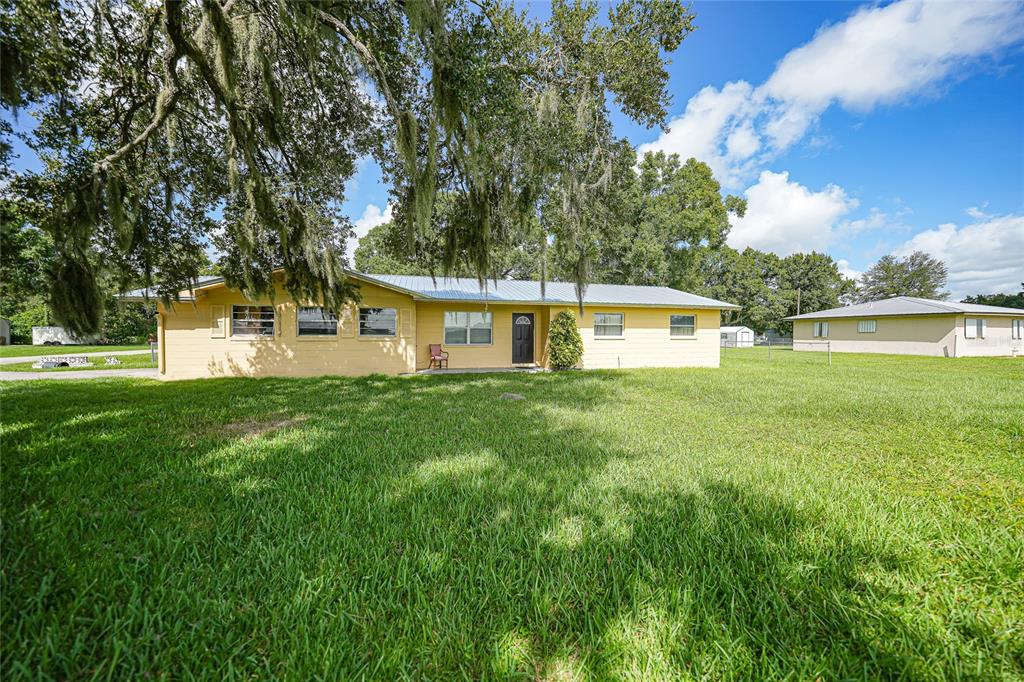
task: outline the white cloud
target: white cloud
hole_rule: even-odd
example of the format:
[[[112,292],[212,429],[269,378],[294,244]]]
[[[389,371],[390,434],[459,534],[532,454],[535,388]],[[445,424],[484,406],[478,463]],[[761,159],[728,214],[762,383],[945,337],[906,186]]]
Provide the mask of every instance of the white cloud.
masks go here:
[[[796,182],[791,182],[787,172],[777,173],[763,171],[757,182],[746,191],[747,211],[743,218],[735,219],[728,238],[729,244],[738,250],[750,246],[762,250],[771,251],[783,256],[798,252],[823,251],[835,240],[842,226],[840,219],[859,204],[857,200],[849,197],[841,187],[830,184],[820,191],[815,192]]]
[[[1024,280],[1024,215],[988,216],[982,214],[982,219],[962,227],[950,223],[916,234],[895,251],[896,256],[905,256],[915,251],[923,251],[945,262],[949,270],[948,288],[954,300],[973,294],[984,293],[1012,293],[1017,291]]]
[[[837,266],[840,272],[843,276],[854,280],[858,280],[864,272],[853,269],[847,259],[839,259],[837,262]]]
[[[372,228],[391,221],[393,216],[393,206],[389,203],[384,210],[372,203],[366,206],[361,217],[354,221],[354,226],[355,238],[350,240],[346,246],[346,254],[350,259],[353,258],[360,239],[366,235]]]
[[[924,3],[904,0],[884,6],[871,6],[859,10],[844,21],[821,29],[810,42],[787,53],[765,84],[755,87],[744,81],[728,83],[721,90],[707,85],[690,100],[683,115],[671,120],[659,139],[640,146],[639,152],[662,150],[709,162],[725,186],[736,187],[770,159],[801,140],[828,107],[836,103],[852,111],[865,112],[877,106],[902,102],[913,96],[934,91],[951,78],[959,77],[980,58],[996,55],[1024,37],[1024,4],[1009,2]]]

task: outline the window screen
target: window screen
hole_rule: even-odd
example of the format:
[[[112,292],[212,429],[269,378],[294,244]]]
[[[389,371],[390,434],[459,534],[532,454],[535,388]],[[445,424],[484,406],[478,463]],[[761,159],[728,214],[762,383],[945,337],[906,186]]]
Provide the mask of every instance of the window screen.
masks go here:
[[[320,307],[300,307],[298,311],[297,328],[299,336],[338,336],[338,319],[335,314]]]
[[[859,333],[874,333],[876,330],[876,320],[859,320],[858,323],[858,329],[857,329]]]
[[[675,337],[690,337],[695,336],[695,315],[670,315],[670,336]]]
[[[624,314],[620,313],[594,313],[594,333],[595,337],[619,337],[623,336],[624,326]]]
[[[275,325],[275,311],[273,306],[244,306],[234,305],[232,309],[232,326],[231,330],[232,336],[273,336]]]
[[[359,336],[395,336],[397,332],[397,311],[393,308],[359,308]]]

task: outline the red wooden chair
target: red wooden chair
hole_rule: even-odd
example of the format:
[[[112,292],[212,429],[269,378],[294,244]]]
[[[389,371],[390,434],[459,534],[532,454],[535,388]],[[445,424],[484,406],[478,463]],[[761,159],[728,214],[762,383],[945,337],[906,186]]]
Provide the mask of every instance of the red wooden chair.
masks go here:
[[[429,344],[430,356],[430,363],[429,368],[433,368],[436,362],[438,368],[448,368],[448,352],[442,350],[441,344]]]

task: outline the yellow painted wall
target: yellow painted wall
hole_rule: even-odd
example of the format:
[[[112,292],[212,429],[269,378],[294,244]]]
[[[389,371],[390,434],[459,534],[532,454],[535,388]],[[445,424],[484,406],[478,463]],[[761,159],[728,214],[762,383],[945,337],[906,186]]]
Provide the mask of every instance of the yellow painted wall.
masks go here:
[[[583,368],[678,367],[718,367],[720,360],[720,310],[633,307],[588,307],[581,317],[577,309],[570,309],[577,317],[584,348]],[[594,337],[594,313],[624,313],[624,333],[621,339]],[[692,314],[696,316],[696,335],[691,338],[672,338],[669,332],[671,314]],[[552,308],[550,312],[552,319],[561,310],[568,308]]]
[[[512,366],[512,314],[517,313],[533,313],[535,326],[534,337],[534,359],[536,364],[542,364],[547,333],[546,306],[527,305],[463,303],[459,302],[439,303],[418,301],[417,306],[417,330],[416,369],[426,369],[429,365],[429,345],[440,343],[449,354],[449,368],[495,368]],[[488,345],[450,345],[444,343],[444,312],[492,312],[492,343]]]
[[[415,364],[416,331],[415,306],[411,296],[364,282],[362,286],[363,307],[392,307],[398,310],[397,337],[359,337],[354,315],[336,337],[298,337],[297,332],[297,307],[286,293],[280,290],[275,302],[276,332],[273,338],[240,338],[231,336],[231,305],[269,305],[271,301],[248,301],[239,292],[222,287],[197,291],[197,301],[174,304],[173,310],[162,310],[162,337],[163,378],[176,379],[224,376],[284,376],[363,375],[377,372],[391,374],[413,371]],[[217,306],[223,306],[223,335],[215,332]]]

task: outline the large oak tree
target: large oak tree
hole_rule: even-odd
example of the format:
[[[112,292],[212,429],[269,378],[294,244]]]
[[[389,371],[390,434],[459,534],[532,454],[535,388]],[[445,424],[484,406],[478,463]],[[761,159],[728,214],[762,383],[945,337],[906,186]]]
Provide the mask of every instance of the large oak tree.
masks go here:
[[[96,283],[103,268],[125,283],[154,284],[167,300],[195,280],[206,250],[215,245],[223,255],[219,267],[231,283],[254,297],[273,292],[275,268],[284,268],[284,286],[295,298],[316,298],[335,308],[359,294],[344,272],[342,255],[351,224],[338,210],[358,158],[371,153],[381,162],[401,206],[410,243],[428,232],[438,191],[459,196],[466,216],[461,228],[444,235],[442,266],[450,269],[462,257],[479,278],[493,276],[494,244],[532,238],[542,250],[550,239],[529,220],[557,201],[564,217],[557,226],[581,294],[589,277],[592,250],[617,150],[609,119],[609,102],[643,125],[661,124],[666,114],[666,57],[692,29],[692,15],[676,0],[621,0],[600,20],[596,3],[553,1],[549,20],[535,22],[503,0],[336,2],[281,2],[277,0],[107,0],[5,0],[0,17],[0,99],[6,108],[32,108],[40,121],[29,142],[46,164],[43,172],[20,174],[7,186],[32,222],[53,237],[57,259],[50,278],[53,312],[75,333],[95,332],[103,309]]]

